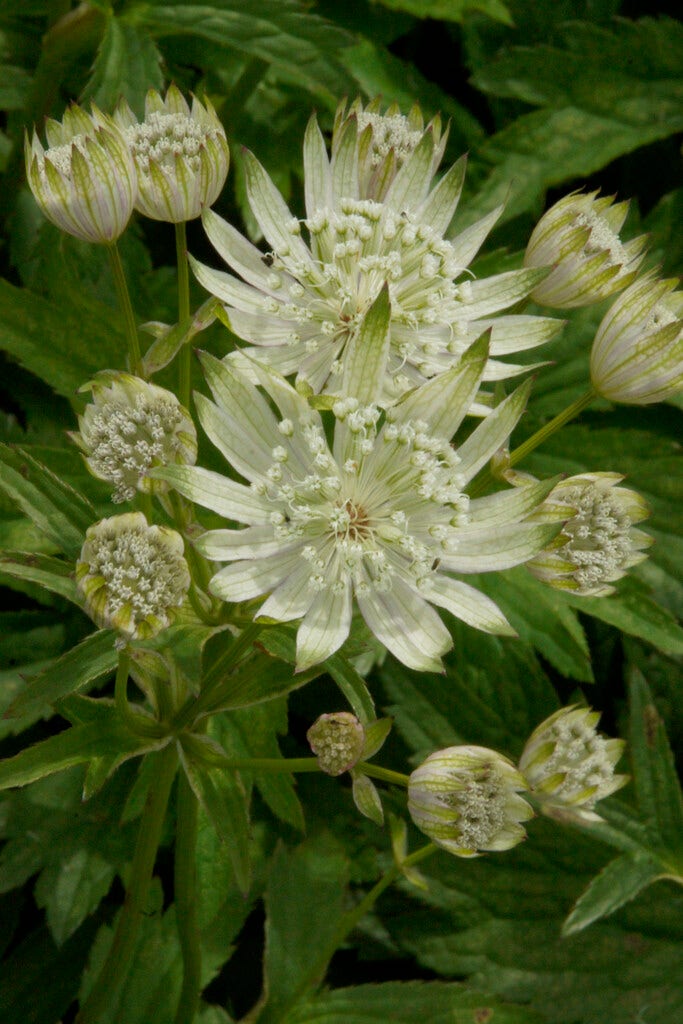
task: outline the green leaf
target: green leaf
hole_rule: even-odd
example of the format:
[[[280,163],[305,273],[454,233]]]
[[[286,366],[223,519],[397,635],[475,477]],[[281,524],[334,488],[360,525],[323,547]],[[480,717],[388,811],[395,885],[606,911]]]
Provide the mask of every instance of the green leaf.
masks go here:
[[[457,983],[413,981],[362,985],[326,992],[298,1007],[286,1017],[286,1024],[383,1024],[388,1021],[398,1024],[413,1024],[417,1021],[424,1021],[430,1024],[474,1024],[491,1020],[497,1024],[542,1024],[542,1018],[528,1009],[501,1003],[498,999],[476,991],[472,991]]]
[[[81,98],[92,100],[103,110],[111,111],[122,96],[127,101],[138,118],[143,119],[145,94],[150,87],[159,90],[163,88],[164,78],[161,68],[162,56],[150,36],[130,21],[110,15],[97,54],[90,79]]]
[[[259,1018],[260,1024],[272,1024],[283,1019],[283,1013],[311,988],[319,983],[334,949],[330,947],[342,914],[348,867],[345,857],[333,837],[323,834],[290,851],[280,842],[273,858],[265,897],[266,911],[266,945],[264,965],[264,992],[267,996],[266,1009]]]
[[[481,13],[508,26],[513,26],[513,21],[507,6],[500,0],[379,0],[382,4],[392,10],[397,10],[409,13],[419,18],[429,18],[448,21],[461,22],[470,15]]]
[[[57,945],[61,946],[96,908],[109,890],[116,874],[115,867],[102,858],[98,853],[81,848],[65,860],[48,866],[42,872],[35,888],[36,905],[46,910],[48,925]]]
[[[24,68],[7,64],[3,64],[0,68],[0,110],[20,110],[25,106],[31,83],[31,77]]]
[[[624,854],[609,863],[593,880],[587,889],[579,898],[564,924],[562,930],[564,935],[570,935],[580,931],[596,921],[613,913],[627,902],[636,897],[641,891],[661,877],[662,867],[657,859],[643,852],[634,851]]]
[[[582,597],[568,593],[562,595],[566,603],[579,611],[593,616],[618,628],[629,635],[642,638],[663,652],[672,655],[683,655],[683,629],[676,621],[673,616],[652,599],[645,586],[636,579],[630,577],[619,584],[616,593],[605,598]]]
[[[85,310],[62,305],[42,297],[26,289],[20,289],[0,279],[0,304],[3,314],[0,324],[0,348],[49,385],[59,394],[73,400],[79,387],[104,366],[111,368],[123,368],[125,364],[126,345],[123,333],[119,331],[117,316],[101,317]]]
[[[97,517],[93,506],[48,468],[37,460],[25,449],[0,444],[0,486],[31,520],[38,529],[43,532],[67,555],[75,558],[80,552],[83,544],[85,532]]]
[[[60,560],[44,555],[20,552],[0,552],[0,580],[4,576],[33,583],[76,604],[81,604],[73,577],[73,567]]]
[[[364,679],[354,667],[345,655],[337,652],[324,663],[326,669],[332,677],[355,713],[362,723],[366,723],[374,721],[376,717],[374,703]]]
[[[116,633],[111,630],[99,630],[57,659],[31,681],[10,707],[7,714],[12,716],[30,714],[57,700],[82,689],[115,670],[118,656],[114,644]]]

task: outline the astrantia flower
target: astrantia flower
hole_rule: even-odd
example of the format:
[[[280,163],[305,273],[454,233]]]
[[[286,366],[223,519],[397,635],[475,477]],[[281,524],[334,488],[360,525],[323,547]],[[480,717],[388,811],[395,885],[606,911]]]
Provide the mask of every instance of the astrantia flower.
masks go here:
[[[307,738],[312,751],[317,757],[320,769],[327,774],[336,776],[350,770],[360,759],[363,753],[365,738],[365,730],[357,717],[349,712],[337,712],[322,714],[307,731]]]
[[[572,193],[559,201],[542,217],[532,234],[525,255],[525,266],[552,266],[553,270],[532,292],[532,299],[539,304],[561,309],[587,305],[605,298],[623,289],[634,280],[643,258],[646,236],[641,236],[626,243],[620,242],[619,233],[628,211],[628,202],[613,204],[612,196],[599,198],[595,192],[588,194]]]
[[[384,418],[370,396],[382,378],[376,347],[386,346],[386,305],[372,308],[353,351],[345,391],[361,395],[334,403],[334,440],[330,450],[320,414],[280,377],[254,362],[252,371],[279,410],[277,417],[263,397],[234,367],[205,355],[203,365],[217,405],[197,395],[197,411],[206,433],[236,470],[250,482],[249,488],[208,471],[189,467],[170,468],[160,473],[184,494],[248,528],[205,533],[198,546],[209,559],[233,563],[218,571],[209,588],[224,601],[239,602],[270,594],[258,613],[260,618],[281,621],[301,619],[297,637],[298,669],[323,661],[342,645],[350,630],[353,595],[370,630],[401,662],[419,669],[440,668],[440,657],[451,645],[451,636],[429,603],[443,607],[478,628],[495,633],[512,632],[501,612],[486,596],[448,574],[506,568],[524,561],[543,547],[557,527],[524,521],[549,489],[541,483],[469,502],[463,488],[508,436],[524,407],[527,388],[518,389],[485,419],[456,452],[448,441],[466,414],[487,358],[484,341],[474,347],[460,370],[452,370],[412,393]]]
[[[229,151],[224,130],[209,100],[205,98],[204,105],[193,96],[191,108],[176,86],[170,85],[164,100],[154,89],[148,92],[145,104],[145,119],[140,124],[124,100],[120,103],[114,116],[124,133],[137,167],[139,183],[138,209],[149,218],[176,223],[193,219],[216,200],[225,182],[229,165]]]
[[[545,270],[524,269],[477,280],[466,270],[501,211],[496,210],[450,241],[443,236],[457,206],[464,175],[464,161],[459,161],[430,192],[435,148],[430,131],[425,134],[394,177],[381,202],[363,197],[359,183],[358,136],[353,120],[338,147],[332,168],[316,121],[309,122],[304,145],[306,219],[302,222],[308,241],[302,236],[302,223],[293,216],[263,167],[249,152],[244,156],[248,200],[271,251],[264,255],[211,210],[202,217],[209,238],[223,259],[244,280],[193,262],[196,278],[225,305],[227,323],[237,336],[257,347],[245,352],[320,392],[338,393],[349,347],[366,313],[386,283],[391,302],[390,354],[384,381],[382,402],[394,400],[411,388],[457,364],[463,354],[486,329],[491,328],[490,358],[483,376],[485,381],[511,377],[530,368],[502,363],[497,357],[534,347],[548,340],[561,326],[556,320],[525,315],[497,315],[525,297],[546,274]],[[245,371],[245,360],[236,362]]]
[[[643,498],[632,490],[617,486],[624,477],[613,473],[587,473],[568,478],[556,485],[545,502],[548,507],[565,507],[569,516],[562,529],[545,550],[527,562],[528,569],[537,577],[557,589],[569,590],[585,596],[602,596],[612,593],[614,589],[610,584],[625,575],[628,569],[648,557],[642,549],[653,543],[650,536],[635,528],[633,524],[641,521],[649,515],[649,509]]]
[[[533,817],[533,809],[519,793],[527,789],[525,779],[509,760],[491,749],[475,746],[455,746],[433,753],[411,774],[408,790],[408,810],[416,826],[438,845],[457,856],[472,857],[481,852],[503,851],[512,848],[525,838],[525,829],[520,823]]]
[[[559,819],[573,819],[586,822],[603,820],[593,810],[596,802],[612,794],[628,781],[627,775],[614,775],[614,769],[623,752],[624,742],[618,739],[607,739],[597,733],[596,728],[601,714],[582,707],[566,707],[552,715],[534,730],[525,747],[519,765],[543,813]]]
[[[77,586],[85,598],[86,611],[98,625],[117,629],[127,639],[152,637],[168,626],[187,594],[190,583],[190,574],[183,555],[184,547],[181,535],[170,529],[154,525],[149,526],[143,513],[128,513],[102,520],[88,529],[76,570]]]
[[[333,178],[341,173],[341,165],[348,165],[349,157],[357,166],[358,198],[382,201],[397,173],[425,135],[424,119],[419,106],[414,105],[406,117],[395,102],[383,113],[381,98],[376,98],[364,107],[360,99],[356,99],[347,110],[345,100],[337,108],[332,136],[330,165]],[[443,156],[447,139],[447,132],[442,135],[440,118],[436,116],[427,127],[432,145],[432,159],[428,174],[431,181]]]
[[[51,119],[46,120],[47,149],[43,148],[34,130],[30,145],[27,137],[25,143],[25,158],[27,179],[36,200],[47,218],[59,228],[84,241],[107,244],[114,242],[124,231],[130,218],[137,195],[137,178],[134,163],[124,138],[112,119],[93,106],[90,115],[74,104],[65,113],[61,123]]]
[[[603,397],[618,403],[644,405],[665,400],[683,388],[683,293],[675,290],[678,281],[674,279],[662,280],[649,273],[634,283],[616,300],[603,319],[596,334],[591,353],[590,370],[593,387]]]
[[[94,475],[115,485],[112,500],[116,502],[131,501],[137,490],[150,493],[168,490],[168,485],[162,481],[153,479],[147,474],[155,467],[178,463],[191,464],[195,462],[197,449],[196,431],[190,417],[173,393],[128,374],[105,373],[88,385],[94,399],[79,419],[80,432],[72,435],[84,454],[89,468]]]

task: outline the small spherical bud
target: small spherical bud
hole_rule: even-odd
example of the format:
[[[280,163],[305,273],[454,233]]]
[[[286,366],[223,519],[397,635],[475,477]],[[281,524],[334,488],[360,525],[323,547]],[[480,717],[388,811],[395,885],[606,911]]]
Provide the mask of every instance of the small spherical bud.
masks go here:
[[[365,733],[362,725],[355,715],[348,712],[322,714],[307,731],[307,738],[313,752],[317,757],[320,769],[331,776],[338,776],[351,769],[361,759],[365,738]]]
[[[137,168],[139,183],[139,196],[136,206],[144,215],[157,220],[178,223],[197,218],[205,207],[211,206],[218,196],[225,182],[229,166],[229,152],[225,132],[208,98],[203,104],[193,96],[191,109],[177,87],[171,84],[164,99],[154,90],[150,90],[146,97],[144,122],[139,123],[126,103],[122,101],[115,112],[115,119],[122,128]]]
[[[593,387],[603,397],[618,403],[642,405],[663,401],[683,389],[683,292],[674,290],[678,282],[674,279],[658,280],[649,273],[634,283],[616,300],[603,319],[596,334],[591,351],[590,370]]]
[[[146,639],[154,636],[169,625],[186,596],[190,583],[190,574],[183,555],[184,547],[182,537],[171,529],[148,524],[143,513],[128,513],[102,520],[88,529],[76,570],[78,588],[84,596],[86,611],[99,626],[116,628],[128,639]]]
[[[180,404],[173,393],[131,375],[106,373],[87,386],[93,394],[93,400],[79,419],[80,432],[72,435],[84,454],[92,474],[115,485],[111,500],[117,503],[132,500],[137,490],[151,494],[168,490],[167,483],[149,478],[150,469],[175,464],[195,464],[197,449],[196,430],[188,413]]]
[[[46,126],[48,149],[42,146],[35,131],[30,142],[25,139],[25,159],[27,180],[35,198],[46,217],[59,228],[84,241],[111,245],[123,232],[131,216],[137,195],[138,187],[135,165],[122,133],[112,119],[93,106],[90,115],[74,104],[65,113],[62,122],[48,120]]]
[[[566,508],[568,517],[561,531],[546,549],[526,563],[527,568],[539,579],[557,589],[569,590],[584,596],[605,596],[615,589],[610,584],[625,575],[628,569],[647,557],[642,549],[650,545],[653,539],[632,525],[649,516],[648,505],[635,491],[617,486],[623,477],[610,473],[587,473],[568,478],[557,485],[546,500],[547,508]]]
[[[614,774],[614,769],[623,752],[624,741],[616,739],[607,739],[597,733],[596,728],[600,715],[588,708],[566,707],[552,715],[534,730],[524,749],[519,765],[543,813],[560,820],[575,820],[589,822],[602,820],[593,810],[594,805],[620,788],[629,780],[627,776]]]
[[[408,790],[408,809],[416,826],[437,844],[456,856],[470,857],[482,852],[507,850],[525,839],[525,831],[520,823],[532,817],[533,811],[529,804],[519,793],[527,788],[524,778],[508,759],[489,749],[476,746],[455,746],[433,753],[411,774]]]
[[[624,288],[634,280],[643,255],[646,237],[642,236],[623,244],[618,236],[628,209],[628,203],[613,204],[610,197],[597,198],[597,193],[586,194],[572,193],[559,201],[542,217],[533,232],[527,247],[524,263],[528,267],[553,267],[552,271],[534,290],[531,296],[535,302],[558,309],[582,306],[598,301]]]

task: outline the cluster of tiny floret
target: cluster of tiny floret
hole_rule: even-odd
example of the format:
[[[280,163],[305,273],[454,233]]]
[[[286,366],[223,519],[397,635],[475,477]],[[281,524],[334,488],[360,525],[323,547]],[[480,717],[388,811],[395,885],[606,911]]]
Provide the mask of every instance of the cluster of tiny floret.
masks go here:
[[[307,735],[311,748],[316,755],[320,769],[327,774],[334,776],[341,774],[355,764],[362,752],[364,735],[362,727],[357,719],[347,712],[322,715],[308,731]]]
[[[138,171],[144,175],[149,175],[152,162],[164,170],[173,171],[176,158],[181,156],[193,173],[200,170],[200,151],[207,138],[219,132],[201,124],[198,120],[183,113],[164,113],[155,111],[148,114],[144,122],[127,127],[124,133],[136,162]]]
[[[360,111],[357,116],[358,132],[363,132],[369,125],[372,133],[371,158],[372,166],[378,166],[390,152],[394,152],[400,166],[415,148],[422,137],[422,131],[411,129],[408,118],[400,114],[389,114],[383,115],[373,112]]]
[[[605,219],[590,208],[584,212],[579,213],[575,219],[574,224],[579,227],[588,228],[590,233],[583,247],[583,255],[590,256],[600,252],[606,252],[608,256],[606,261],[608,266],[621,266],[628,262],[628,256],[618,234],[614,232]]]
[[[558,718],[550,727],[546,741],[555,744],[553,752],[543,761],[542,770],[543,777],[564,776],[553,790],[553,798],[569,803],[582,796],[581,805],[588,809],[592,808],[600,797],[602,788],[613,779],[614,771],[613,760],[609,756],[606,740],[598,733],[590,722],[573,718]]]
[[[509,818],[508,809],[509,788],[492,762],[464,772],[453,771],[453,787],[438,797],[440,803],[454,812],[452,826],[457,832],[458,840],[465,849],[481,849],[486,847],[506,824]]]
[[[271,520],[275,535],[285,544],[302,540],[302,556],[311,566],[309,585],[317,590],[344,589],[342,579],[350,575],[357,593],[390,589],[398,565],[403,577],[419,588],[433,572],[440,556],[457,548],[457,528],[467,522],[469,499],[462,492],[463,481],[458,474],[459,456],[447,441],[429,435],[426,422],[393,422],[391,410],[379,430],[380,411],[375,405],[361,406],[355,398],[337,400],[333,409],[340,429],[348,430],[352,439],[351,451],[341,468],[331,454],[322,427],[311,417],[300,419],[298,434],[306,444],[298,446],[296,454],[307,463],[308,472],[297,479],[289,468],[290,453],[284,443],[272,450],[273,461],[261,480],[252,483],[252,488],[274,504]],[[278,424],[284,440],[292,437],[296,427],[287,418]],[[410,532],[411,517],[419,514],[421,537]],[[331,558],[335,560],[335,573],[328,572]]]
[[[175,462],[183,447],[177,432],[183,418],[180,406],[174,398],[152,397],[141,394],[136,396],[134,403],[114,400],[105,401],[94,411],[87,428],[88,461],[95,474],[115,484],[112,500],[117,503],[133,500],[139,483],[153,466]]]
[[[571,574],[581,588],[592,587],[608,579],[628,565],[633,549],[630,537],[631,519],[618,499],[593,486],[571,488],[562,494],[562,502],[577,509],[576,514],[563,526],[562,535],[566,540],[559,553],[577,567]]]
[[[50,147],[38,161],[38,167],[42,179],[46,184],[45,162],[46,158],[54,166],[59,173],[66,177],[70,176],[71,172],[73,150],[74,146],[84,158],[88,158],[87,146],[88,136],[81,134],[77,134],[71,138],[69,142],[62,145]]]

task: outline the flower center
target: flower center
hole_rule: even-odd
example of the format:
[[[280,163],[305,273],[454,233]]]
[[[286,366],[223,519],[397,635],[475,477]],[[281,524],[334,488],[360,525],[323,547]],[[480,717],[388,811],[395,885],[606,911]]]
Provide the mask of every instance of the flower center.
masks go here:
[[[149,174],[150,163],[155,163],[168,172],[174,168],[176,157],[181,156],[192,171],[197,172],[200,168],[200,150],[206,139],[211,133],[195,119],[182,113],[163,113],[156,111],[148,115],[144,122],[128,127],[125,132],[128,141],[139,171],[144,174]]]
[[[361,542],[371,536],[370,517],[362,505],[356,503],[349,498],[335,507],[330,517],[330,524],[337,538],[341,538],[354,542]]]

